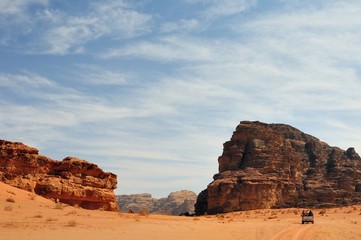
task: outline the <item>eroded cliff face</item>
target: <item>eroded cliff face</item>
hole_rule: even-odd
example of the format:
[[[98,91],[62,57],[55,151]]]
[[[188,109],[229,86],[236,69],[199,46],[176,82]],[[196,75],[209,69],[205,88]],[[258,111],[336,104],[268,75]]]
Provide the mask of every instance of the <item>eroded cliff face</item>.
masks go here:
[[[80,159],[68,157],[61,161],[54,160],[39,154],[37,149],[30,147],[18,142],[13,142],[0,140],[0,181],[4,182],[15,187],[30,191],[47,198],[51,198],[70,205],[77,205],[84,208],[91,209],[118,210],[118,207],[114,193],[114,190],[117,186],[117,175],[105,172],[96,165]]]
[[[345,151],[336,147],[332,147],[316,138],[290,126],[282,124],[267,124],[259,122],[242,121],[237,127],[230,141],[224,143],[223,155],[218,158],[219,168],[219,173],[214,176],[214,181],[208,185],[207,189],[198,196],[196,207],[196,214],[227,212],[265,208],[290,207],[327,207],[352,204],[361,202],[361,159],[354,149],[350,148]]]

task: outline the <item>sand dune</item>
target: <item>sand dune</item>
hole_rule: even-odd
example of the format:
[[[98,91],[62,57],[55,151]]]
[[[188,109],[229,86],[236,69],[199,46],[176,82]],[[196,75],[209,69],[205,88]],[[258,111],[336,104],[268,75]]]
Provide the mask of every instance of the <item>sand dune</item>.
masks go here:
[[[161,215],[133,214],[86,210],[59,204],[22,190],[14,188],[0,182],[0,240],[24,239],[28,240],[51,239],[58,240],[69,239],[86,240],[105,239],[139,240],[150,239],[166,240],[177,239],[205,239],[209,240],[216,239],[279,240],[323,239],[327,240],[352,239],[361,239],[361,206],[355,206],[322,210],[314,209],[316,224],[301,224],[300,219],[301,209],[287,209],[261,210],[197,217],[178,217]]]

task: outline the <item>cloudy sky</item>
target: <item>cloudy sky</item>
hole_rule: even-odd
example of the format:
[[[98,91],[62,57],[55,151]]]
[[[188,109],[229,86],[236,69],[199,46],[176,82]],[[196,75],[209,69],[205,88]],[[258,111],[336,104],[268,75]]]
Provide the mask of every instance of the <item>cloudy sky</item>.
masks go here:
[[[60,160],[67,156],[73,156],[96,163],[102,168],[118,175],[118,194],[150,192],[157,197],[162,197],[173,191],[187,189],[199,192],[204,189],[218,170],[217,158],[222,154],[222,144],[229,139],[240,120],[258,120],[263,122],[289,124],[330,144],[345,149],[352,146],[361,153],[361,3],[357,0],[320,0],[316,1],[274,0],[132,0],[0,0],[0,139],[20,141],[39,149],[41,154]]]

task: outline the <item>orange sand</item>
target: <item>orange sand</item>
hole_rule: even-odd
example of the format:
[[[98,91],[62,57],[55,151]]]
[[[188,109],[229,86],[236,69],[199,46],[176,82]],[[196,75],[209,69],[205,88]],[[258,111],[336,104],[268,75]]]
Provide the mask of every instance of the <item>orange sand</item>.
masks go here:
[[[315,209],[315,224],[301,224],[300,219],[301,209],[260,210],[198,217],[181,217],[149,214],[145,215],[86,210],[59,204],[27,192],[12,187],[0,182],[0,240],[38,240],[42,239],[63,240],[80,240],[84,239],[89,240],[107,239],[138,240],[150,239],[165,240],[179,239],[216,240],[238,239],[253,240],[299,240],[303,239],[322,240],[361,239],[361,206],[357,206],[329,209],[323,215],[320,209]]]

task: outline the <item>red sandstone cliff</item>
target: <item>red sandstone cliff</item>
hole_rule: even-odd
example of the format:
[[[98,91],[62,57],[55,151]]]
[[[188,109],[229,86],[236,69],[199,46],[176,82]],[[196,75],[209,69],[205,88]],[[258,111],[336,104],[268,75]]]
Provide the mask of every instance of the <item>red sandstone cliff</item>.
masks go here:
[[[361,203],[361,159],[354,149],[350,148],[346,151],[336,147],[332,147],[316,138],[290,126],[281,124],[267,124],[259,122],[252,122],[244,121],[238,125],[230,141],[224,143],[223,155],[219,157],[219,173],[214,176],[214,181],[208,185],[207,189],[200,193],[196,205],[196,214],[228,212],[263,208],[286,207],[323,207]]]
[[[16,187],[30,191],[47,198],[57,199],[61,202],[72,205],[77,205],[84,208],[91,209],[118,210],[118,206],[116,200],[113,190],[117,187],[117,175],[105,172],[96,165],[73,157],[68,157],[61,161],[53,160],[45,156],[39,154],[37,149],[30,147],[18,142],[13,142],[0,140],[0,181]]]

